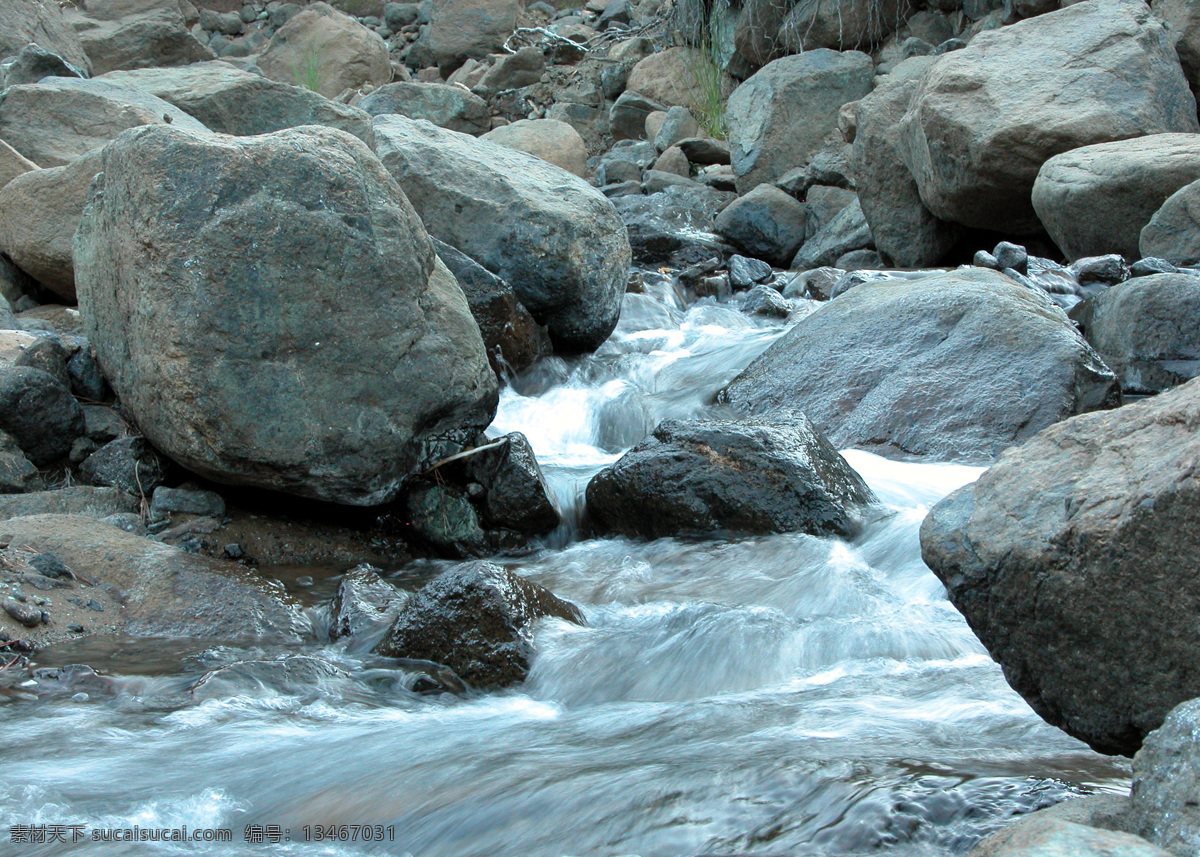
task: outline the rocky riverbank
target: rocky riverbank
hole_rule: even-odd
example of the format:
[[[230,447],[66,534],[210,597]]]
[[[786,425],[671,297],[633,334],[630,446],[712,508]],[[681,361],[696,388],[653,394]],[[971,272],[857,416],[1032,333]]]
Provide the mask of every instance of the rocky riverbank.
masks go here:
[[[515,0],[244,2],[240,0],[18,0],[0,9],[0,689],[32,681],[35,652],[115,638],[195,639],[199,646],[338,647],[398,673],[409,698],[468,698],[537,679],[537,629],[583,634],[604,617],[508,565],[595,537],[731,544],[761,536],[865,545],[899,513],[853,468],[850,448],[901,461],[989,467],[932,507],[920,531],[921,555],[1011,685],[1043,719],[1105,754],[1135,755],[1132,804],[1041,817],[979,845],[979,854],[1194,853],[1198,836],[1186,796],[1198,748],[1190,728],[1200,641],[1194,579],[1200,458],[1200,138],[1196,14],[1183,0],[840,2],[590,0],[581,7]],[[575,381],[610,390],[589,420],[587,465],[547,464],[546,424],[508,421],[502,403],[565,391]],[[714,329],[749,343],[679,375]]]

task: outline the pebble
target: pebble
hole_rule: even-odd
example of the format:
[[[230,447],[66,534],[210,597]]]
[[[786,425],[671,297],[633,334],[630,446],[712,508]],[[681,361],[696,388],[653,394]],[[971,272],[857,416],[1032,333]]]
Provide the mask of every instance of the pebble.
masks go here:
[[[83,625],[78,623],[72,623],[67,626],[69,631],[73,633],[82,633],[86,630]]]
[[[104,612],[104,607],[93,599],[89,599],[86,603],[87,608],[97,612]]]
[[[29,605],[10,600],[4,602],[3,609],[11,618],[28,628],[34,628],[44,621],[44,611]]]

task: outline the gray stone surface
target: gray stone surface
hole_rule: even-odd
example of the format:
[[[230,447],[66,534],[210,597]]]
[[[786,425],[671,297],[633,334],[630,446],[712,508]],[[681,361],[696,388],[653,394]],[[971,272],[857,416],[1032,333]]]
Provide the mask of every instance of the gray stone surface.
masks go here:
[[[474,135],[486,133],[490,128],[490,112],[483,99],[458,86],[441,83],[402,81],[382,86],[362,99],[359,106],[372,116],[398,114],[413,119],[421,119],[451,130]]]
[[[84,213],[75,243],[76,279],[90,342],[117,394],[154,445],[182,465],[215,481],[257,486],[335,502],[368,505],[393,498],[411,472],[468,440],[492,420],[497,385],[462,291],[436,254],[415,210],[363,142],[341,131],[314,126],[255,137],[214,137],[155,126],[132,131],[104,150],[104,179]]]
[[[516,28],[521,7],[519,0],[433,0],[430,5],[428,38],[434,64],[452,70],[469,58],[482,58],[500,50],[506,40]]]
[[[508,283],[536,320],[546,325],[557,348],[573,352],[598,348],[615,327],[631,258],[626,230],[610,201],[586,182],[529,154],[399,116],[376,116],[377,149],[383,162],[402,187],[432,235],[463,252]]]
[[[787,194],[770,184],[761,184],[723,209],[714,222],[716,231],[749,256],[760,259],[779,267],[787,267],[804,240],[806,211],[803,205]]]
[[[387,83],[393,78],[387,45],[380,36],[357,21],[324,3],[318,2],[307,6],[277,31],[258,59],[257,65],[268,78],[286,83],[309,88],[328,98],[334,98],[347,89],[357,90],[365,84],[379,86]]]
[[[45,49],[53,52],[74,65],[87,71],[91,70],[90,63],[74,30],[64,16],[62,7],[56,3],[26,2],[7,2],[0,5],[0,59],[15,55],[32,42]]]
[[[1033,188],[1032,202],[1041,222],[1069,260],[1117,252],[1132,260],[1138,257],[1141,232],[1168,197],[1187,184],[1200,179],[1200,134],[1162,134],[1083,147],[1054,156],[1042,165]]]
[[[111,72],[103,76],[102,80],[142,90],[169,102],[198,120],[211,130],[234,135],[258,135],[305,125],[324,125],[348,132],[373,145],[373,132],[370,118],[363,110],[333,101],[305,88],[276,81],[214,61],[199,63],[177,68],[158,68]]]
[[[774,60],[742,83],[729,98],[726,110],[731,155],[739,192],[744,192],[763,182],[773,182],[789,170],[804,166],[820,149],[825,138],[836,129],[838,112],[843,104],[863,98],[872,88],[873,65],[869,56],[854,51],[842,53],[821,49]]]
[[[160,0],[90,0],[85,4],[66,7],[66,14],[76,32],[90,62],[92,73],[98,75],[114,70],[153,67],[179,66],[216,59],[214,52],[192,36],[181,12],[183,5]]]
[[[750,534],[800,531],[820,535],[851,535],[858,531],[861,507],[874,501],[870,490],[826,438],[802,413],[773,414],[770,419],[665,421],[647,438],[591,480],[586,491],[589,517],[601,531],[648,538],[725,533]]]
[[[1117,376],[1125,393],[1154,394],[1200,376],[1200,277],[1183,273],[1168,273],[1130,279],[1086,300],[1072,311],[1071,316],[1080,326],[1085,336]]]
[[[1155,213],[1148,224],[1143,228],[1139,242],[1141,256],[1162,258],[1176,264],[1194,264],[1200,261],[1200,179],[1184,186],[1171,195]]]
[[[978,481],[955,492],[934,507],[921,528],[922,555],[1013,686],[1043,718],[1102,752],[1132,755],[1175,705],[1200,695],[1200,677],[1192,667],[1200,653],[1200,595],[1192,584],[1200,531],[1200,379],[1111,412],[1081,415],[1053,426],[1007,452]]]
[[[838,448],[856,445],[885,455],[930,456],[939,460],[987,461],[1006,447],[1029,438],[1047,426],[1070,415],[1116,403],[1119,395],[1115,377],[1060,310],[1041,294],[1018,285],[997,272],[971,268],[908,281],[872,281],[853,287],[805,318],[745,369],[721,394],[721,399],[748,413],[763,414],[784,408],[801,408]]]
[[[450,668],[468,685],[484,690],[520,682],[528,672],[532,652],[532,623],[546,616],[582,624],[583,616],[575,605],[557,598],[550,591],[490,562],[474,562],[458,566],[439,576],[412,596],[375,651],[382,655],[433,661]]]
[[[85,432],[82,410],[67,388],[50,374],[40,369],[22,366],[0,369],[0,430],[11,436],[29,460],[39,467],[51,464],[63,458],[69,453],[74,440]]]
[[[1085,0],[1060,10],[979,34],[963,49],[941,56],[926,72],[899,127],[899,147],[928,209],[939,218],[972,227],[1022,234],[1035,233],[1040,227],[1030,197],[1039,168],[1054,155],[1083,146],[1150,134],[1199,131],[1195,102],[1163,26],[1140,0]]]
[[[83,516],[99,520],[111,515],[137,513],[140,508],[140,499],[115,488],[108,488],[74,485],[62,489],[42,491],[10,496],[0,497],[0,520],[45,514]]]
[[[1132,823],[1137,832],[1178,857],[1191,857],[1200,851],[1200,769],[1200,699],[1191,699],[1172,709],[1161,726],[1147,736],[1133,763],[1133,784],[1130,798]]]
[[[869,248],[873,250],[873,236],[858,199],[856,197],[808,238],[798,251],[790,266],[797,271],[833,265],[843,256],[853,251]]]

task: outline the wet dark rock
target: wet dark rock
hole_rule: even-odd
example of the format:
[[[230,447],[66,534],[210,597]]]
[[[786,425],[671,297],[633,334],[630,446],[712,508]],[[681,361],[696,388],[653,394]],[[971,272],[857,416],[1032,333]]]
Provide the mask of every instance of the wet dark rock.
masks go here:
[[[530,444],[521,432],[514,432],[501,439],[499,445],[467,458],[467,476],[484,488],[483,511],[486,526],[510,529],[529,535],[545,534],[558,526],[561,517],[552,502],[550,492]]]
[[[856,194],[853,199],[805,241],[790,264],[792,269],[802,270],[833,265],[845,267],[837,263],[839,258],[852,251],[869,248],[873,249],[873,236]]]
[[[154,489],[150,505],[150,517],[156,520],[164,518],[173,513],[218,517],[224,516],[226,509],[225,502],[221,496],[212,491],[171,488],[161,485]]]
[[[874,500],[865,483],[803,414],[794,411],[772,415],[772,419],[663,421],[654,433],[592,479],[587,488],[587,514],[601,531],[651,538],[722,533],[750,534],[801,531],[817,535],[851,535],[858,531],[860,507]]]
[[[438,256],[459,282],[481,333],[492,367],[498,374],[521,371],[540,357],[551,353],[552,347],[547,330],[537,323],[516,297],[515,293],[507,283],[462,252],[436,239],[432,239]]]
[[[816,300],[825,301],[830,299],[833,286],[845,274],[843,270],[831,267],[822,267],[802,272],[789,281],[782,293],[785,298],[791,299],[808,297]]]
[[[129,434],[131,430],[129,426],[113,408],[101,405],[84,405],[82,409],[84,418],[86,436],[93,441],[102,445],[123,435]]]
[[[359,643],[369,648],[377,644],[384,631],[389,627],[408,600],[408,595],[381,579],[378,569],[362,564],[346,572],[339,584],[330,606],[331,621],[330,638],[336,640],[346,637],[353,637]]]
[[[18,366],[26,366],[44,371],[54,377],[62,387],[70,389],[71,385],[67,367],[68,355],[57,337],[48,336],[40,338],[24,350],[14,363]]]
[[[1133,278],[1165,273],[1179,273],[1179,268],[1164,259],[1153,257],[1147,257],[1134,262],[1130,269],[1130,274]]]
[[[736,254],[730,257],[728,265],[731,284],[736,288],[748,288],[754,284],[763,282],[771,277],[772,271],[771,266],[762,260],[749,258]]]
[[[420,541],[428,544],[440,555],[462,558],[481,555],[486,552],[487,542],[474,507],[463,493],[451,486],[422,484],[410,490],[405,500],[409,522],[414,536]]]
[[[550,591],[492,563],[474,561],[447,571],[413,595],[375,651],[386,656],[427,660],[447,666],[472,688],[485,689],[505,686],[524,680],[533,654],[531,635],[533,622],[546,616],[582,625],[585,620],[576,606],[553,595]]]
[[[12,437],[29,460],[38,467],[46,466],[67,456],[75,439],[84,433],[84,419],[79,405],[65,386],[48,373],[40,369],[28,367],[0,368],[0,429]]]
[[[1127,279],[1129,275],[1129,269],[1125,260],[1120,254],[1109,254],[1101,256],[1081,258],[1074,262],[1068,269],[1082,286],[1099,284],[1104,285],[1114,285]]]
[[[1004,453],[978,481],[957,491],[935,506],[921,527],[922,555],[981,641],[1003,667],[1007,680],[1043,718],[1104,753],[1133,754],[1173,707],[1200,694],[1200,676],[1193,667],[1200,655],[1200,595],[1193,583],[1200,530],[1200,379],[1114,411],[1078,416],[1055,425]]]
[[[1086,338],[1117,376],[1124,392],[1154,394],[1200,376],[1200,277],[1189,274],[1177,273],[1134,278],[1106,290],[1082,303],[1070,315],[1080,326]]]
[[[18,493],[34,490],[39,481],[37,468],[27,459],[14,439],[5,432],[0,432],[0,494]]]
[[[614,200],[614,204],[626,227],[634,259],[641,265],[669,264],[676,267],[685,267],[718,256],[723,257],[734,251],[713,232],[716,215],[735,198],[734,194],[701,187],[692,188],[674,187],[652,196],[631,196]]]
[[[849,205],[855,201],[857,195],[854,191],[834,186],[812,185],[798,196],[789,189],[780,187],[798,199],[803,200],[806,206],[806,242],[810,239]]]
[[[648,195],[661,192],[672,186],[685,187],[698,187],[700,184],[689,179],[672,173],[655,170],[647,170],[643,175],[643,190]]]
[[[841,292],[835,283],[833,300],[805,318],[755,360],[722,393],[720,399],[750,414],[762,415],[803,404],[806,414],[838,447],[859,446],[886,454],[981,462],[1066,416],[1116,404],[1120,396],[1115,377],[1060,310],[1041,293],[1019,286],[998,272],[969,268],[916,279],[867,281]],[[852,272],[844,280],[863,276]]]
[[[89,338],[115,391],[146,437],[174,461],[207,478],[351,505],[371,505],[393,499],[414,470],[457,448],[492,420],[498,387],[461,289],[437,256],[416,211],[363,141],[336,129],[312,126],[249,137],[189,134],[165,125],[132,130],[103,150],[104,170],[75,236],[76,281]]]
[[[39,574],[49,578],[61,579],[75,577],[70,570],[57,555],[51,552],[46,552],[32,555],[28,560],[28,564],[36,570]]]
[[[868,247],[849,251],[840,256],[833,262],[833,266],[847,271],[870,270],[879,270],[888,267],[886,260],[875,250]]]
[[[765,285],[757,285],[747,293],[741,308],[745,314],[781,318],[786,318],[791,310],[791,303],[773,288]]]
[[[104,401],[111,392],[100,368],[99,364],[90,348],[85,345],[77,350],[70,358],[67,364],[67,371],[72,392],[81,399],[94,402]]]
[[[1173,708],[1160,727],[1149,734],[1134,759],[1132,789],[1130,799],[1133,828],[1141,835],[1179,857],[1190,857],[1200,852],[1200,780],[1200,699],[1192,699]]]
[[[164,474],[164,464],[158,455],[143,437],[122,437],[109,442],[88,457],[80,466],[80,474],[90,484],[99,487],[113,487],[137,497],[149,497],[162,482]]]
[[[765,260],[781,268],[789,265],[804,239],[805,231],[805,207],[787,194],[770,184],[761,184],[726,207],[716,218],[715,227],[718,232],[748,255]]]

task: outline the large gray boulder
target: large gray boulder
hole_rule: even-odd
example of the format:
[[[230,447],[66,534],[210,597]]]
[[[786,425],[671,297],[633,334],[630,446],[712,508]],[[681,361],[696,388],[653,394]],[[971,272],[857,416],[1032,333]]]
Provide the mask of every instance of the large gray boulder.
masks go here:
[[[162,0],[89,0],[85,3],[66,4],[66,15],[77,34],[90,63],[92,72],[97,75],[120,69],[179,66],[216,59],[214,52],[195,38],[189,30],[182,11],[184,4]]]
[[[85,426],[82,410],[67,387],[49,373],[26,365],[0,369],[0,430],[10,435],[31,462],[40,468],[52,464],[67,456],[75,439],[84,434]]]
[[[482,136],[488,140],[533,155],[585,179],[588,174],[586,162],[588,153],[585,142],[576,130],[567,123],[551,119],[522,119],[490,131]]]
[[[1151,134],[1199,131],[1195,102],[1163,27],[1141,0],[1086,0],[1068,7],[977,35],[965,48],[942,56],[926,73],[899,128],[899,146],[926,205],[936,217],[972,227],[1023,234],[1038,232],[1039,222],[1029,198],[1039,169],[1053,155],[1084,146]]]
[[[717,233],[725,237],[743,252],[752,257],[759,258],[779,267],[787,266],[803,243],[806,231],[806,211],[804,206],[786,193],[772,185],[763,183],[726,206],[715,219],[714,226]]]
[[[852,536],[859,529],[861,508],[875,500],[870,490],[821,432],[799,411],[767,419],[665,421],[619,460],[592,479],[587,488],[587,510],[599,530],[651,538],[722,533],[757,534],[800,531],[816,535]]]
[[[1200,375],[1200,277],[1191,274],[1169,273],[1131,279],[1091,297],[1072,311],[1072,318],[1080,325],[1086,338],[1117,376],[1124,392],[1151,394],[1176,386]]]
[[[387,45],[379,35],[356,20],[324,3],[318,2],[304,8],[276,32],[258,60],[258,65],[264,75],[274,80],[307,88],[333,99],[347,89],[357,90],[365,84],[376,86],[388,83],[392,75]]]
[[[789,170],[805,166],[820,149],[827,136],[836,129],[838,112],[843,105],[860,99],[871,91],[874,68],[869,55],[853,51],[842,53],[821,49],[774,60],[742,83],[729,98],[726,110],[732,161],[739,192],[744,192],[763,182],[773,182]]]
[[[855,198],[808,238],[798,251],[790,266],[794,270],[805,270],[832,265],[846,253],[866,248],[873,248],[873,237],[859,200]]]
[[[35,2],[31,0],[16,0],[12,2],[0,3],[0,59],[15,55],[28,45],[34,43],[87,72],[92,69],[78,37],[64,16],[62,4],[48,2]]]
[[[900,267],[924,267],[938,264],[962,234],[962,227],[938,219],[922,202],[916,181],[905,163],[898,145],[898,128],[919,86],[921,77],[936,60],[932,57],[913,57],[897,65],[876,89],[859,101],[855,109],[857,122],[852,151],[853,170],[860,201],[877,249]]]
[[[923,556],[983,644],[1004,669],[1007,680],[1043,718],[1104,753],[1133,754],[1176,704],[1200,695],[1200,674],[1193,667],[1200,655],[1200,594],[1194,585],[1196,555],[1200,545],[1200,379],[1158,396],[1105,413],[1082,415],[1055,425],[1007,452],[978,481],[955,492],[934,507],[920,529]]]
[[[103,81],[72,78],[50,78],[38,83],[11,87],[0,96],[0,136],[22,155],[42,167],[62,166],[93,150],[100,148],[126,129],[148,124],[169,124],[184,130],[202,132],[207,130],[203,124],[171,104],[144,91]]]
[[[516,28],[521,8],[520,0],[433,0],[429,8],[428,42],[435,64],[450,70],[457,68],[468,58],[482,58],[499,51]]]
[[[362,99],[359,106],[372,116],[398,114],[413,119],[421,119],[451,130],[474,135],[486,133],[490,128],[491,115],[487,103],[480,97],[459,86],[433,82],[401,81],[382,86]]]
[[[76,298],[72,244],[93,177],[102,170],[102,152],[97,149],[64,166],[27,172],[0,188],[0,248],[24,271],[67,302],[74,303]]]
[[[1142,230],[1139,242],[1142,257],[1163,258],[1177,264],[1194,264],[1200,261],[1200,179],[1184,186],[1168,197]]]
[[[1032,204],[1047,232],[1069,260],[1117,252],[1129,259],[1138,259],[1140,233],[1168,197],[1187,184],[1200,179],[1200,134],[1160,134],[1139,138],[1087,146],[1060,154],[1046,161],[1040,169],[1032,193]]]
[[[711,116],[717,106],[712,101],[727,98],[734,89],[734,81],[725,73],[715,67],[709,53],[694,47],[676,46],[652,53],[638,62],[629,73],[626,88],[666,107],[679,106],[686,108],[696,116]]]
[[[778,36],[780,42],[790,54],[821,48],[840,50],[871,50],[905,22],[914,9],[914,4],[908,0],[808,0],[794,4],[781,25]]]
[[[287,599],[281,585],[236,564],[203,557],[133,534],[92,518],[72,515],[44,514],[10,519],[0,523],[0,534],[7,545],[21,546],[27,558],[34,552],[51,555],[72,574],[59,580],[66,588],[57,588],[48,609],[50,623],[18,629],[6,624],[10,617],[0,612],[0,625],[15,638],[25,639],[40,647],[86,635],[119,634],[146,637],[190,637],[249,642],[264,637],[277,642],[299,640],[303,627],[297,607]],[[83,626],[84,632],[71,632],[71,625]]]
[[[378,116],[375,120],[377,150],[384,164],[403,188],[432,235],[463,252],[506,281],[538,322],[547,326],[557,349],[574,351],[596,349],[615,328],[632,256],[625,228],[611,202],[583,180],[532,155],[400,116]]]
[[[1151,5],[1155,13],[1169,25],[1168,36],[1174,46],[1184,71],[1195,93],[1200,86],[1200,8],[1188,0],[1153,0]]]
[[[985,848],[976,848],[968,857],[1118,857],[1170,857],[1169,853],[1138,836],[1126,832],[1100,829],[1053,817],[1038,817],[1042,813],[1034,813],[1029,823],[1023,825],[1000,842]]]
[[[524,680],[533,655],[532,634],[534,622],[547,616],[582,625],[584,618],[576,606],[555,596],[546,589],[490,562],[471,562],[453,568],[433,580],[410,598],[375,651],[386,656],[432,661],[450,668],[467,684],[480,689],[495,688]]]
[[[174,128],[153,126],[128,132],[104,150],[103,179],[98,178],[75,239],[76,282],[89,339],[114,389],[154,446],[193,471],[220,482],[257,486],[335,502],[366,505],[390,501],[412,471],[461,446],[492,420],[497,386],[461,289],[437,257],[413,207],[368,148],[348,133],[313,126],[249,138],[190,134]]]
[[[324,125],[348,132],[373,145],[373,132],[370,118],[363,110],[333,101],[305,88],[276,81],[235,68],[223,62],[203,62],[176,68],[157,68],[112,72],[102,76],[104,81],[145,91],[172,104],[198,120],[211,130],[234,135],[258,135],[305,125]]]
[[[2,140],[0,140],[0,190],[17,177],[27,172],[38,169],[37,165],[23,156]]]
[[[1131,813],[1133,824],[1141,835],[1180,857],[1191,857],[1200,852],[1200,782],[1200,699],[1192,699],[1177,706],[1168,715],[1161,726],[1149,734],[1134,758],[1131,797]]]
[[[1043,428],[1073,414],[1117,403],[1119,392],[1115,377],[1059,309],[1042,295],[990,270],[964,269],[911,281],[891,280],[868,282],[848,290],[801,321],[746,368],[721,394],[721,399],[748,413],[763,414],[790,407],[801,409],[838,447],[859,446],[887,455],[929,456],[942,460],[986,461],[1006,447],[1031,437]]]

